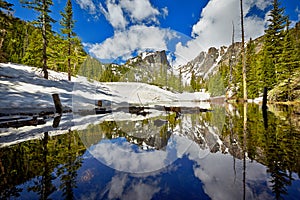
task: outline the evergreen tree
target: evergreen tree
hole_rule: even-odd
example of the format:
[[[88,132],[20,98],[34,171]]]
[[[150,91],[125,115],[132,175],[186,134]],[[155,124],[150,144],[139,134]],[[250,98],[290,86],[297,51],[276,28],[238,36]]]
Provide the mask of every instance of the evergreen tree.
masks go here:
[[[62,19],[60,23],[63,27],[61,30],[63,34],[64,34],[67,36],[68,48],[68,56],[67,54],[68,62],[68,79],[70,82],[71,78],[71,60],[70,56],[71,56],[72,37],[76,35],[75,34],[73,31],[74,26],[73,13],[71,0],[68,0],[66,5],[65,8],[65,13],[61,12],[62,18]]]
[[[180,80],[179,85],[179,92],[182,92],[183,90],[182,77],[182,71],[180,67],[179,72],[179,82]]]
[[[51,30],[51,23],[55,22],[50,16],[51,11],[49,7],[53,5],[52,0],[21,0],[21,3],[27,8],[32,9],[38,12],[39,13],[39,17],[38,18],[34,23],[38,25],[41,30],[43,41],[43,49],[42,54],[43,66],[44,78],[48,80],[47,60],[47,56],[48,38],[48,34]]]
[[[197,88],[196,84],[197,86],[195,73],[196,72],[192,71],[190,83],[191,87],[192,87],[193,91],[196,91],[196,86]]]
[[[282,54],[278,61],[279,61],[278,66],[278,75],[280,80],[287,80],[285,95],[285,97],[283,100],[287,101],[288,100],[292,100],[291,97],[292,88],[291,87],[291,80],[295,71],[296,68],[299,67],[299,63],[296,61],[300,58],[297,57],[297,51],[295,43],[291,35],[291,31],[289,31],[289,26],[290,22],[288,20],[287,25],[287,29],[284,40]]]
[[[258,97],[260,88],[258,82],[259,82],[257,74],[257,68],[255,60],[256,60],[255,51],[255,45],[251,37],[250,40],[248,44],[247,43],[245,59],[247,72],[247,79],[248,97],[252,99]]]
[[[28,45],[26,48],[26,50],[23,57],[22,58],[21,62],[26,65],[38,67],[43,67],[42,56],[43,58],[42,51],[43,47],[42,42],[42,36],[39,29],[35,29],[35,30],[31,32],[31,33],[28,37]]]
[[[5,59],[2,51],[2,46],[8,29],[10,22],[10,15],[7,13],[13,10],[12,9],[13,4],[11,4],[3,0],[0,0],[0,61]]]
[[[272,88],[277,84],[278,80],[278,73],[279,67],[277,64],[281,55],[283,47],[284,31],[286,21],[286,17],[284,15],[284,8],[280,8],[280,4],[277,0],[273,0],[273,7],[269,15],[270,16],[269,23],[267,30],[265,30],[264,53],[264,68],[266,68],[264,71],[265,86],[268,87],[272,86]]]

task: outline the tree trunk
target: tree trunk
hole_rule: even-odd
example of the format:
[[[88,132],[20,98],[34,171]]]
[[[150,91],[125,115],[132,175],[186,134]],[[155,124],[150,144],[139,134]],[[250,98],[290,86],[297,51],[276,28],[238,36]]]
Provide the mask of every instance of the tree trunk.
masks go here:
[[[0,40],[0,49],[1,51],[2,47],[5,37],[7,31],[5,29],[1,29],[0,32],[1,34],[2,32]]]
[[[46,0],[43,0],[43,9],[42,13],[43,11],[42,18],[43,18],[42,21],[42,28],[43,44],[43,66],[44,78],[47,79],[48,79],[47,61],[47,43],[46,30],[47,32],[46,27],[47,29],[46,24],[46,14],[45,16],[46,8]]]
[[[68,80],[71,81],[71,58],[70,60],[71,52],[71,40],[70,42],[71,36],[69,32],[68,37],[68,41],[69,39],[68,44],[69,42],[68,47]]]
[[[244,23],[243,6],[243,0],[240,0],[241,12],[241,22],[242,38],[242,63],[243,67],[242,71],[243,77],[243,92],[244,102],[248,101],[247,100],[247,91],[246,74],[246,70],[245,53],[245,44],[244,27]]]

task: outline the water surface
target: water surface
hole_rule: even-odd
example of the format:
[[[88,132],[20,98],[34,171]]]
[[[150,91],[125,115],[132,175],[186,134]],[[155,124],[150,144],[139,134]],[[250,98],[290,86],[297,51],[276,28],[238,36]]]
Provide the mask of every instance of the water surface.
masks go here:
[[[264,114],[258,105],[248,104],[247,115],[247,121],[243,117],[244,107],[231,105],[213,106],[211,112],[190,112],[179,116],[172,112],[148,118],[132,117],[127,120],[114,120],[94,122],[83,130],[77,131],[70,131],[62,135],[51,136],[46,131],[40,139],[31,140],[0,148],[0,199],[223,199],[300,199],[300,114],[297,108],[292,107],[272,106]]]

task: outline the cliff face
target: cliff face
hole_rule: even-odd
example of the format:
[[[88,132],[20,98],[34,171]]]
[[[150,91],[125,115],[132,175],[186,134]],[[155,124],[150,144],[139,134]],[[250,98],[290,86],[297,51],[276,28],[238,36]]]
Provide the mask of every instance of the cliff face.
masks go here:
[[[180,67],[181,70],[187,80],[189,80],[191,76],[191,72],[192,74],[193,70],[196,76],[201,76],[205,79],[206,79],[217,71],[221,63],[228,65],[231,61],[235,65],[238,60],[239,55],[241,51],[241,43],[234,43],[234,44],[229,46],[229,47],[222,46],[222,47],[218,49],[214,47],[212,47],[206,52],[200,52],[198,56],[196,58],[189,62],[185,65]]]
[[[170,67],[169,60],[168,62],[167,56],[165,51],[163,50],[164,51],[148,52],[144,52],[135,57],[129,59],[125,64],[125,65],[134,66],[146,66],[150,65],[152,66],[161,65],[165,65],[169,67]]]
[[[164,51],[157,51],[153,53],[143,53],[141,54],[142,58],[142,61],[147,64],[154,64],[165,65],[169,67],[170,67],[170,65],[167,59],[166,52]]]
[[[212,47],[207,51],[209,52],[200,52],[198,56],[191,61],[189,62],[185,65],[180,67],[180,69],[182,73],[184,78],[188,80],[189,80],[193,71],[196,76],[205,76],[210,70],[211,72],[211,68],[218,63],[220,57],[222,52],[218,49],[214,47]]]
[[[154,52],[144,52],[135,57],[128,60],[123,66],[129,69],[125,76],[123,81],[131,81],[135,82],[135,81],[147,83],[150,83],[163,86],[167,84],[167,78],[168,70],[172,68],[171,67],[167,58],[166,52],[164,51],[158,51]]]

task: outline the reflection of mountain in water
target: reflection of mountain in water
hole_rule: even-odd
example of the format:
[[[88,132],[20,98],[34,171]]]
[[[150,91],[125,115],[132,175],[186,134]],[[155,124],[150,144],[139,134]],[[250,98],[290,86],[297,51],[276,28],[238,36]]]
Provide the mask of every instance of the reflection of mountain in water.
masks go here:
[[[105,121],[97,125],[90,125],[87,130],[85,130],[81,137],[86,146],[89,147],[98,143],[103,139],[125,138],[129,142],[137,145],[144,150],[152,149],[161,150],[165,150],[171,135],[174,134],[184,137],[198,145],[201,150],[208,149],[212,152],[226,152],[228,148],[224,145],[219,136],[223,126],[225,117],[224,108],[217,108],[211,112],[196,112],[189,114],[185,114],[179,117],[174,113],[171,112],[170,115],[151,118],[135,121],[133,119],[125,121]]]

